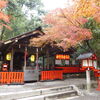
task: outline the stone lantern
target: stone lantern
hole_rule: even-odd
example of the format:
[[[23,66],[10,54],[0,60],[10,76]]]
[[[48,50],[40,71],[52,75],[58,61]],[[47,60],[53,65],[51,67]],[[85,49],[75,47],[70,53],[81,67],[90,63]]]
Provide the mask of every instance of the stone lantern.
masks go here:
[[[90,72],[92,70],[96,69],[97,67],[97,58],[95,54],[91,53],[87,53],[79,55],[76,59],[81,61],[81,69],[86,71],[86,75],[87,87],[87,91],[90,92],[91,86]]]
[[[78,58],[76,59],[81,61],[81,69],[85,70],[88,69],[96,69],[97,67],[97,58],[95,54],[91,53],[84,53],[86,54],[82,54],[77,57]]]

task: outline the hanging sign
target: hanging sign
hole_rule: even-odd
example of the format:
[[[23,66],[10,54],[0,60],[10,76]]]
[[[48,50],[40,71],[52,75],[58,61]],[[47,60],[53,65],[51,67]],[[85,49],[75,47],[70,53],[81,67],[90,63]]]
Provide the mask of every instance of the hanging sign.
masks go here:
[[[70,56],[69,55],[57,54],[56,57],[56,59],[70,59]]]
[[[33,63],[35,60],[35,55],[31,55],[30,59]]]
[[[8,53],[6,56],[6,60],[10,61],[11,59],[11,53]]]

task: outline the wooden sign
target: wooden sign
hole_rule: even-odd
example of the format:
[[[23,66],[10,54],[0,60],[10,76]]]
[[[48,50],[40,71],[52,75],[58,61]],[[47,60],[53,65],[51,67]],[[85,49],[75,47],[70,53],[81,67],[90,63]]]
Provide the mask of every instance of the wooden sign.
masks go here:
[[[66,60],[70,59],[70,56],[69,55],[57,54],[56,57],[56,59],[68,59]]]

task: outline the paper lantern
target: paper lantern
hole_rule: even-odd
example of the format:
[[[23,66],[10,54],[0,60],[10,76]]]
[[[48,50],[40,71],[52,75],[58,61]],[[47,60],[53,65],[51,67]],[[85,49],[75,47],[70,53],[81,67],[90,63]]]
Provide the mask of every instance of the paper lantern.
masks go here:
[[[8,53],[6,56],[6,60],[10,61],[11,59],[11,53]]]
[[[35,55],[31,55],[30,59],[32,63],[33,62],[35,61]]]

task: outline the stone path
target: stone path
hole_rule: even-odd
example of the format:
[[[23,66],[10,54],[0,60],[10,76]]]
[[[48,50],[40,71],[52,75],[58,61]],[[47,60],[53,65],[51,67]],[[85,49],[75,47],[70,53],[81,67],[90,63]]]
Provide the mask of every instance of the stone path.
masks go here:
[[[81,79],[77,78],[73,78],[71,79],[61,80],[49,81],[41,82],[27,83],[23,85],[4,85],[0,86],[0,94],[5,93],[16,92],[23,91],[34,90],[38,89],[42,89],[50,87],[56,87],[54,86],[58,87],[56,86],[60,87],[58,86],[71,85],[75,85],[79,87],[80,87],[81,90],[82,88],[82,92],[83,90],[85,95],[81,97],[73,98],[70,100],[100,100],[100,91],[96,91],[96,86],[97,85],[94,85],[95,88],[92,88],[91,93],[90,94],[86,93],[86,90],[84,89],[86,84],[86,82],[85,78],[79,78]],[[95,84],[98,82],[92,80],[92,84]],[[64,100],[69,100],[67,99],[61,99]]]
[[[97,91],[93,90],[95,91],[89,94],[87,94],[83,96],[76,98],[70,99],[73,100],[100,100],[100,91]],[[66,100],[67,100],[67,99],[66,98]]]

